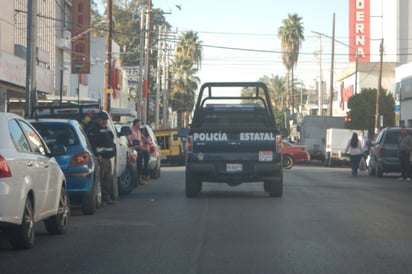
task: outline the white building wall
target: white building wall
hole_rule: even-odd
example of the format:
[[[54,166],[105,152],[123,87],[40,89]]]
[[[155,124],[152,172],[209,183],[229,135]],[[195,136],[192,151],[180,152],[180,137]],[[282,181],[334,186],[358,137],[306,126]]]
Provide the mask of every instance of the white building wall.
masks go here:
[[[398,26],[399,24],[397,18],[399,18],[398,14],[399,6],[399,0],[392,1],[378,0],[371,0],[370,7],[370,19],[371,25],[370,29],[371,49],[371,55],[370,62],[380,62],[380,47],[381,39],[384,38],[384,57],[383,62],[398,62],[398,58],[397,54],[399,47],[399,37]]]
[[[14,1],[4,1],[4,0],[0,2],[0,19],[1,17],[0,24],[0,49],[10,54],[14,54],[14,39],[10,39],[10,37],[14,37]]]

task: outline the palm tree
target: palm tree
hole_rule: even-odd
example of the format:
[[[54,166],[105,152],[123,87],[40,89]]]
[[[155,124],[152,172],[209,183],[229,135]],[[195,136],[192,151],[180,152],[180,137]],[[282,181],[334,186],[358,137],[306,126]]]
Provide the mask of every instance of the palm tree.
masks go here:
[[[176,47],[176,53],[175,62],[173,63],[172,72],[174,76],[170,99],[170,104],[173,110],[177,112],[178,116],[178,127],[189,125],[190,114],[195,103],[195,91],[197,90],[200,79],[196,75],[201,64],[202,56],[202,49],[201,42],[196,32],[188,31],[180,36],[179,41]]]
[[[278,30],[278,36],[281,40],[282,58],[283,63],[288,71],[287,76],[288,103],[289,106],[291,99],[292,107],[292,115],[294,112],[294,91],[293,80],[292,83],[292,95],[290,100],[289,84],[289,80],[294,78],[293,74],[294,68],[297,64],[299,54],[299,50],[304,40],[304,34],[303,36],[304,29],[301,20],[303,19],[296,14],[289,14],[287,18],[282,21],[282,26]]]
[[[202,41],[199,41],[199,38],[197,33],[192,31],[189,31],[182,34],[179,39],[180,40],[176,48],[176,55],[179,55],[184,56],[188,58],[193,61],[193,63],[197,65],[200,69],[202,58],[202,47],[201,45]]]

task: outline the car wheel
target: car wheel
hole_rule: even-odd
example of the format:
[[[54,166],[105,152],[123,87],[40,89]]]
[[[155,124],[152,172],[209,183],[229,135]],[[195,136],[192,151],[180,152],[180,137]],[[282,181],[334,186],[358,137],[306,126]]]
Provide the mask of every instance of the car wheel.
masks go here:
[[[202,185],[202,184],[201,180],[197,177],[186,171],[185,176],[185,189],[186,197],[190,198],[197,197],[198,197],[201,191]]]
[[[155,179],[159,178],[161,173],[160,170],[160,162],[158,162],[153,169],[149,171],[151,173],[149,174],[151,179]]]
[[[383,175],[383,171],[381,167],[378,166],[380,165],[376,165],[376,176],[378,177],[382,177]]]
[[[98,208],[102,207],[103,204],[102,195],[101,185],[101,181],[99,180],[97,185],[96,202],[96,208]]]
[[[20,226],[7,228],[6,232],[9,236],[10,242],[13,248],[20,249],[28,249],[33,247],[35,241],[34,218],[34,212],[32,200],[28,197],[26,200],[24,208],[22,223]]]
[[[290,155],[284,155],[283,158],[283,167],[286,169],[291,169],[294,165],[294,160],[292,156]]]
[[[63,187],[62,186],[59,202],[57,213],[57,214],[44,221],[45,226],[48,233],[53,234],[64,234],[67,230],[69,226],[70,222],[70,205],[68,196],[65,188]]]
[[[83,196],[82,205],[82,210],[83,214],[88,215],[92,215],[96,212],[97,208],[97,201],[98,189],[98,185],[100,185],[100,182],[95,180],[92,188],[90,193],[88,193]]]
[[[113,176],[113,180],[112,191],[111,196],[112,200],[117,201],[119,198],[119,188],[118,183],[120,178],[117,177],[117,173],[118,172],[114,171]]]
[[[119,181],[119,192],[121,195],[125,195],[131,193],[135,186],[135,181],[133,167],[130,163],[128,163],[125,172],[120,176]]]

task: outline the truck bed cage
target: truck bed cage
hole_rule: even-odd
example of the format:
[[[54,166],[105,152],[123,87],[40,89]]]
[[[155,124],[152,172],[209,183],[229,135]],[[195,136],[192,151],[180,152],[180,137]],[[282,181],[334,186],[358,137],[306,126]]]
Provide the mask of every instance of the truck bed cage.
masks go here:
[[[211,100],[221,101],[236,100],[245,101],[250,101],[261,104],[268,112],[268,120],[275,124],[274,117],[272,107],[270,101],[269,93],[265,84],[261,82],[209,82],[202,85],[199,92],[198,98],[195,109],[194,118],[199,117],[197,113],[207,106],[206,101]],[[228,96],[226,93],[221,97],[216,90],[218,88],[234,88],[232,87],[248,88],[252,88],[253,93],[246,96],[239,96],[238,93],[234,96]],[[238,104],[241,105],[252,105],[254,104],[249,102],[244,104]],[[197,121],[194,120],[194,125]]]

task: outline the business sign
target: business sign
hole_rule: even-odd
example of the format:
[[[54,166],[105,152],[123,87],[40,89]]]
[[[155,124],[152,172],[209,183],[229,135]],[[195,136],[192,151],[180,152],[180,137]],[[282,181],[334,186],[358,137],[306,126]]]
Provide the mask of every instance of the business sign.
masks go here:
[[[71,40],[72,44],[71,55],[71,65],[72,74],[90,74],[90,48],[91,14],[91,7],[90,0],[72,0],[72,36]]]
[[[355,63],[356,59],[356,53],[358,56],[358,62],[370,62],[370,0],[349,0],[350,4],[349,11],[349,33],[350,37],[349,42],[350,47],[349,50],[349,60]]]
[[[139,84],[140,70],[140,68],[136,66],[137,67],[122,67],[122,69],[126,71],[127,75],[128,84],[131,85],[135,85]]]
[[[412,77],[408,77],[403,79],[402,78],[400,85],[400,101],[411,100],[412,98]]]

